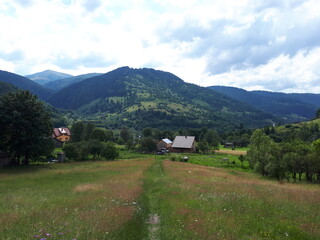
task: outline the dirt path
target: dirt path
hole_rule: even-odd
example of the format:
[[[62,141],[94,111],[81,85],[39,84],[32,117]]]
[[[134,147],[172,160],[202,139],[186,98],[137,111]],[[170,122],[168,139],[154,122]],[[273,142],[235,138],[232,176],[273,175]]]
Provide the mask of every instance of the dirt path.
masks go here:
[[[219,153],[223,153],[233,155],[246,155],[247,153],[247,151],[235,150],[217,150],[214,152]]]

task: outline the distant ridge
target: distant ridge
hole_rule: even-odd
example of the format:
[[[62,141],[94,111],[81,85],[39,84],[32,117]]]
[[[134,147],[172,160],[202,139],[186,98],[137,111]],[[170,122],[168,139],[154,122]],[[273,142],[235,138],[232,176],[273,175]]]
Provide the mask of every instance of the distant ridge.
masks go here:
[[[38,83],[41,85],[44,85],[49,82],[61,79],[72,77],[72,75],[59,72],[51,70],[46,70],[41,72],[40,72],[25,76],[25,77]]]
[[[12,73],[5,71],[1,71],[0,69],[0,81],[4,82],[9,83],[20,89],[28,90],[39,97],[40,98],[44,100],[51,96],[54,92],[50,89],[46,88],[35,82],[25,77]]]
[[[236,100],[244,102],[253,106],[261,110],[272,114],[285,119],[289,122],[305,121],[314,118],[317,108],[320,108],[320,94],[309,94],[307,93],[303,94],[291,93],[289,94],[276,92],[258,91],[247,91],[243,89],[233,87],[217,86],[212,86],[207,88],[217,91],[226,95]]]
[[[72,77],[65,78],[49,82],[44,85],[44,86],[52,89],[56,91],[60,90],[71,85],[89,78],[97,76],[102,75],[102,73],[87,73],[89,74],[84,74]]]

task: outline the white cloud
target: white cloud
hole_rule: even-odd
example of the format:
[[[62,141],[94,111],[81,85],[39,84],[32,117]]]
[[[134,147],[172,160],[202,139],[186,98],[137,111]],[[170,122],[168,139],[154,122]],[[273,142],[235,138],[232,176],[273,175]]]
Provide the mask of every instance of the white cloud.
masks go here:
[[[106,72],[114,68],[126,65],[132,67],[151,67],[172,72],[187,81],[206,86],[214,84],[227,85],[250,88],[254,87],[262,89],[292,91],[320,91],[311,85],[318,81],[320,75],[317,55],[320,47],[320,36],[318,32],[320,25],[320,2],[316,0],[274,0],[266,1],[244,0],[152,0],[128,0],[124,1],[110,0],[3,0],[0,6],[0,27],[5,34],[0,34],[0,61],[2,69],[11,71],[24,75],[49,68],[55,70],[75,74],[90,72]]]
[[[282,55],[270,60],[267,64],[244,70],[233,71],[209,77],[206,83],[207,86],[214,85],[218,85],[235,86],[247,89],[248,90],[269,90],[285,92],[307,92],[320,93],[320,48],[317,48],[311,51],[299,51],[295,56],[291,57],[287,55]]]

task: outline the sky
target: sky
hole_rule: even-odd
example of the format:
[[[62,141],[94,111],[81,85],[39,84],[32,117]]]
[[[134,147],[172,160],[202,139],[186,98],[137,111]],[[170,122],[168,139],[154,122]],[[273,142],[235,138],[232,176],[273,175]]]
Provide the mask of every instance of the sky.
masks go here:
[[[0,69],[22,75],[27,75],[49,69],[74,75],[95,72],[104,73],[123,66],[135,68],[151,68],[171,72],[187,82],[203,86],[223,85],[243,88],[249,90],[262,90],[286,92],[301,92],[320,93],[320,0],[171,0],[0,0]]]

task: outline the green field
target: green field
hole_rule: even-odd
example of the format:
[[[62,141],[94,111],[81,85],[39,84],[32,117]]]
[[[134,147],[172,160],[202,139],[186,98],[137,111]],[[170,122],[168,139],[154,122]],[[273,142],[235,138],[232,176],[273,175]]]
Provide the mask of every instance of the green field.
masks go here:
[[[166,160],[167,156],[163,156],[107,162],[101,161],[58,164],[45,164],[13,169],[9,168],[0,170],[0,240],[53,239],[168,239],[320,239],[320,186],[315,184],[305,184],[281,183],[264,179],[252,173],[236,170],[241,169],[236,161],[235,167],[210,167],[219,164],[219,155],[217,158],[204,155],[190,155],[188,160],[197,164],[178,162]]]

